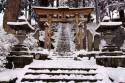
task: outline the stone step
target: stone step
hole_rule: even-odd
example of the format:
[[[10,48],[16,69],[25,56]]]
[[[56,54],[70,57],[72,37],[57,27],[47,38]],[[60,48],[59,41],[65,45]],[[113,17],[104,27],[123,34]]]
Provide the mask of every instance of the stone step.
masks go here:
[[[57,75],[79,75],[90,76],[94,76],[98,73],[77,73],[73,72],[71,73],[59,72],[44,72],[40,73],[36,72],[28,72],[24,75],[44,75],[42,74],[50,75],[54,75],[52,76]]]
[[[72,73],[86,73],[84,74],[89,73],[96,73],[96,71],[92,70],[88,71],[90,72],[86,71],[83,71],[79,70],[81,71],[77,70],[51,70],[53,71],[49,70],[28,70],[28,72],[35,73],[67,73],[65,74]]]
[[[22,55],[29,55],[28,51],[14,51],[10,52],[9,56],[10,54],[10,56],[15,55],[17,56]]]
[[[99,78],[96,78],[96,75],[99,74],[95,72],[96,68],[37,68],[32,67],[28,68],[28,73],[27,71],[21,81],[21,83],[29,83],[27,82],[31,83],[35,82],[40,83],[45,82],[49,83],[47,82],[55,82],[53,83],[58,82],[56,83],[61,82],[67,82],[65,83],[72,81],[74,81],[74,83],[79,82],[83,82],[81,83],[86,82],[92,82],[90,83],[94,82],[101,81],[103,80]],[[84,71],[85,72],[80,72],[80,71]],[[89,72],[92,71],[94,72]],[[65,72],[66,71],[68,72]]]
[[[98,68],[34,68],[30,67],[29,69],[36,70],[51,70],[49,71],[56,70],[84,70],[85,71],[96,70]]]
[[[61,78],[56,79],[58,78],[45,78],[41,79],[43,78],[38,79],[40,78],[36,79],[28,79],[24,78],[20,81],[23,83],[24,82],[31,82],[31,83],[36,81],[37,83],[38,81],[45,82],[61,82],[59,81],[67,82],[71,81],[80,82],[93,82],[102,81],[102,79],[93,79],[81,78],[82,79],[78,78],[67,79]]]

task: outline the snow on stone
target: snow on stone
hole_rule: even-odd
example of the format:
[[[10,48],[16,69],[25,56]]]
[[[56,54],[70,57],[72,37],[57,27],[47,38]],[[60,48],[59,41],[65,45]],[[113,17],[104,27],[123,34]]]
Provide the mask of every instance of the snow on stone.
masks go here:
[[[40,51],[30,51],[30,53],[36,53],[37,55],[37,53],[41,54],[45,54],[49,55],[49,51],[46,49],[44,49]]]
[[[22,73],[22,71],[21,73],[22,69],[16,69],[12,70],[14,69],[9,70],[11,69],[7,69],[1,72],[0,73],[0,81],[7,81],[12,80],[17,77]]]
[[[93,36],[95,36],[96,34],[100,34],[95,31],[96,30],[98,25],[95,23],[88,23],[87,25],[87,29],[90,31]]]
[[[38,46],[38,40],[35,39],[33,35],[33,33],[31,33],[27,35],[27,37],[23,42],[24,45],[32,49]]]
[[[81,55],[86,55],[87,53],[87,51],[85,50],[79,50],[81,51],[77,51],[76,50],[75,55],[83,54]]]
[[[107,45],[106,41],[103,39],[101,39],[99,46],[100,52],[103,48],[103,47]]]
[[[45,39],[45,31],[40,30],[42,31],[38,32],[40,33],[39,38],[40,41],[45,41],[44,37]]]
[[[1,32],[5,32],[3,28],[3,18],[4,14],[2,13],[0,13],[0,30]]]
[[[24,22],[7,22],[8,25],[27,25],[33,30],[35,30],[34,27],[30,26],[32,25],[28,23],[30,22],[26,21]]]
[[[109,77],[114,80],[114,83],[125,83],[125,68],[117,67],[119,68],[107,68]]]
[[[96,68],[96,64],[95,63],[91,63],[85,59],[84,60],[86,61],[78,61],[67,59],[55,59],[57,60],[53,60],[39,61],[35,61],[29,65],[31,66],[30,67],[44,68],[88,68],[86,67],[91,68]],[[39,64],[40,63],[42,64]],[[91,64],[91,65],[90,66],[90,64]],[[36,67],[36,65],[37,65],[37,66]]]
[[[109,21],[110,19],[110,17],[108,16],[104,16],[103,21]]]
[[[117,58],[115,59],[121,58],[125,58],[125,56],[96,56],[96,58]]]
[[[99,26],[100,25],[104,25],[111,26],[119,25],[122,25],[122,22],[100,22]]]

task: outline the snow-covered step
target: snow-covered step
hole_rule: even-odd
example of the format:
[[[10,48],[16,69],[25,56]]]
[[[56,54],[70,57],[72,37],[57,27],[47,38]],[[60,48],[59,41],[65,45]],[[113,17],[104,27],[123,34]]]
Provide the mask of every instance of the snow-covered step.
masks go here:
[[[51,75],[79,75],[90,76],[94,76],[98,73],[75,73],[71,72],[73,73],[67,73],[63,72],[59,73],[61,72],[57,73],[59,72],[55,73],[57,72],[47,72],[41,73],[33,72],[35,73],[32,72],[28,72],[24,75],[44,75],[42,74]]]
[[[78,61],[71,59],[72,60],[65,58],[61,59],[57,58],[57,59],[41,61],[39,60],[34,60],[34,62],[27,66],[27,70],[23,75],[18,81],[17,83],[57,83],[55,82],[60,83],[58,82],[63,83],[63,82],[66,83],[77,83],[75,82],[80,83],[90,83],[90,82],[92,83],[101,82],[102,78],[99,78],[98,75],[99,75],[97,71],[98,68],[99,67],[94,64],[91,65],[90,62],[86,61],[86,59],[83,61]]]
[[[36,70],[38,71],[34,70],[28,70],[28,73],[58,73],[63,74],[61,73],[68,74],[72,73],[70,74],[75,73],[73,74],[78,73],[87,74],[91,73],[89,74],[96,73],[95,71],[91,70],[89,72],[87,71],[72,70],[52,70],[54,71],[46,70]]]
[[[37,70],[48,70],[52,71],[53,70],[84,70],[85,71],[96,70],[98,68],[30,68],[28,69]]]
[[[29,67],[27,72],[25,74],[21,81],[22,83],[25,82],[23,83],[28,82],[32,82],[30,83],[35,82],[55,82],[53,83],[61,81],[63,82],[66,81],[64,82],[74,81],[74,83],[77,82],[95,82],[103,80],[101,79],[96,77],[96,75],[99,73],[96,73],[96,69],[98,68],[43,68]]]
[[[39,79],[37,78],[42,79],[55,79],[53,78],[62,79],[75,79],[73,78],[77,79],[75,78],[80,79],[84,78],[89,79],[95,79],[97,77],[95,76],[91,76],[79,75],[75,74],[77,75],[73,74],[67,75],[56,75],[52,74],[54,75],[42,74],[38,75],[34,74],[36,75],[30,74],[26,75],[22,78],[33,79]]]
[[[93,82],[102,81],[102,79],[98,79],[94,78],[96,79],[84,78],[74,78],[70,79],[58,78],[60,79],[54,78],[43,78],[31,79],[23,78],[21,82],[21,83],[26,82],[32,82],[30,83],[35,82],[37,83],[39,81],[40,82],[41,80],[41,83],[44,82],[48,82],[46,83],[51,82],[58,82],[63,81],[61,82],[66,82],[66,83],[70,81],[81,82],[90,82],[88,83],[92,82],[91,83]]]

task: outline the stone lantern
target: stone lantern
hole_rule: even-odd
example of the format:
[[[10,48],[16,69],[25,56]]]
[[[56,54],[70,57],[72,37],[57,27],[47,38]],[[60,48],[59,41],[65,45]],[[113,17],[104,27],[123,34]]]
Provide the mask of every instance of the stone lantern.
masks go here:
[[[6,58],[8,62],[6,65],[6,68],[11,68],[9,69],[14,68],[22,68],[26,65],[30,64],[33,60],[33,56],[30,54],[29,49],[29,48],[24,45],[23,44],[24,39],[25,41],[26,35],[26,34],[31,33],[29,32],[34,31],[34,28],[26,21],[22,22],[9,22],[7,23],[11,28],[12,29],[16,31],[15,35],[18,40],[19,40],[19,44],[14,46],[12,49],[12,50],[9,55],[9,56],[6,57]]]
[[[101,22],[97,29],[95,30],[100,33],[101,33],[101,38],[103,38],[105,40],[107,45],[103,47],[102,51],[114,51],[119,50],[118,47],[119,46],[117,46],[112,42],[116,34],[115,35],[115,31],[122,25],[122,22]]]

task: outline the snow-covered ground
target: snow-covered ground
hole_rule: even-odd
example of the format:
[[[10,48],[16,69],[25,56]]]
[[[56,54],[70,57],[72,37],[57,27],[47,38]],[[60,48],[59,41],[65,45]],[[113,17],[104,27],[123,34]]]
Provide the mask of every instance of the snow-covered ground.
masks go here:
[[[125,81],[125,68],[117,67],[119,68],[113,68],[105,67],[97,65],[96,64],[95,59],[88,60],[88,58],[84,58],[82,59],[80,60],[82,61],[77,61],[70,59],[66,59],[50,60],[42,61],[38,60],[34,60],[33,63],[32,63],[24,68],[20,69],[14,69],[8,70],[8,69],[1,72],[0,73],[0,81],[7,81],[17,77],[18,78],[20,78],[21,79],[27,71],[29,72],[28,68],[30,67],[43,68],[51,68],[49,67],[54,68],[97,68],[96,73],[98,73],[96,77],[101,78],[103,78],[103,81],[98,83],[124,83]],[[115,80],[112,82],[109,80],[111,79]],[[48,72],[47,69],[46,72]],[[59,71],[54,71],[57,72]],[[92,70],[91,73],[93,72]]]

